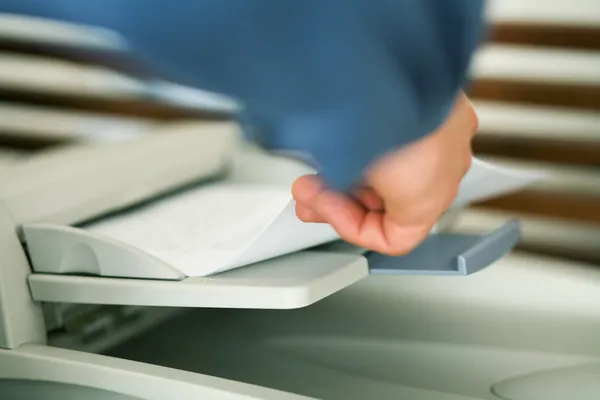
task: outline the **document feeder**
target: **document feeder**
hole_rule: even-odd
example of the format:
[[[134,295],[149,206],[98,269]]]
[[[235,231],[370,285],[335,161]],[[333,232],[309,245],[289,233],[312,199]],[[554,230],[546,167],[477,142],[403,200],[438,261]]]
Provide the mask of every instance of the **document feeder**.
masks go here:
[[[167,198],[182,187],[209,185],[226,177],[236,155],[248,151],[242,144],[235,123],[174,124],[157,128],[144,139],[126,143],[104,143],[62,148],[17,164],[0,177],[0,283],[0,346],[9,350],[0,350],[0,377],[12,380],[5,387],[19,387],[25,370],[28,378],[64,384],[76,384],[147,399],[172,398],[284,399],[301,398],[290,394],[230,381],[85,353],[45,346],[52,311],[70,304],[105,305],[138,306],[158,306],[162,311],[146,314],[137,324],[139,329],[152,324],[143,319],[161,321],[169,314],[168,307],[290,309],[308,306],[372,274],[470,274],[494,262],[513,247],[519,236],[518,223],[510,223],[483,237],[435,233],[413,253],[405,257],[394,258],[347,249],[337,243],[282,256],[208,277],[187,277],[174,265],[169,265],[138,248],[86,231],[86,223],[155,197]],[[110,336],[118,337],[120,333],[112,314]],[[96,373],[106,374],[105,384],[93,378]],[[85,347],[80,337],[71,343],[72,347]],[[59,325],[69,318],[66,312],[57,317]],[[45,307],[45,328],[40,303]]]

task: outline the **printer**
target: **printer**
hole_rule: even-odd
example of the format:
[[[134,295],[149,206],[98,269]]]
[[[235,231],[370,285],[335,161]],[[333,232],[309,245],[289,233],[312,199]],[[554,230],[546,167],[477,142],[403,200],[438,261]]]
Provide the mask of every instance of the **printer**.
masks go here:
[[[520,234],[516,221],[481,236],[447,233],[441,220],[437,231],[412,253],[403,257],[382,257],[337,242],[298,251],[205,277],[191,277],[141,248],[96,232],[93,227],[114,215],[133,212],[142,204],[167,202],[183,190],[206,187],[235,176],[236,161],[245,154],[263,154],[243,146],[236,123],[220,122],[162,124],[138,140],[67,145],[48,150],[0,170],[0,399],[182,400],[187,399],[368,399],[511,400],[598,399],[600,392],[600,271],[584,265],[522,255],[511,251]],[[269,175],[239,174],[249,181],[275,185],[283,183],[276,167]]]

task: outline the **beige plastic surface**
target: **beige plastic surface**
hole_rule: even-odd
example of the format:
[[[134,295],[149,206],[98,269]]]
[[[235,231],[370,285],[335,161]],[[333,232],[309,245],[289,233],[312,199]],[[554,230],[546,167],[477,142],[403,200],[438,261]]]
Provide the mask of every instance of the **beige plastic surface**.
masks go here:
[[[27,283],[27,277],[30,272],[28,260],[18,239],[14,223],[5,207],[0,202],[0,348],[14,348],[26,342],[44,343],[46,339],[46,333],[40,305],[32,301]]]
[[[215,235],[215,231],[205,227],[211,223],[240,229],[236,232],[249,228],[237,216],[234,221],[223,209],[228,210],[235,215],[240,212],[249,213],[251,208],[236,208],[243,191],[228,192],[217,202],[201,203],[202,196],[177,204],[182,195],[167,196],[157,203],[168,207],[168,211],[155,212],[161,219],[140,215],[135,208],[130,213],[125,212],[120,215],[131,217],[115,229],[103,230],[102,225],[106,220],[101,219],[83,227],[74,227],[57,224],[37,223],[22,224],[22,235],[30,257],[33,271],[37,273],[71,274],[148,279],[181,280],[192,267],[182,262],[180,258],[164,256],[166,251],[163,247],[157,251],[155,242],[144,240],[144,232],[158,226],[172,234],[164,236],[163,241],[173,241],[190,247]],[[261,204],[271,205],[274,209],[285,206],[291,199],[289,188],[297,177],[314,171],[303,164],[283,158],[271,156],[253,148],[239,149],[233,156],[223,180],[233,184],[257,184],[258,188],[266,189],[275,185],[275,192],[265,191],[260,198]],[[190,215],[205,205],[214,209],[212,215],[222,215],[213,221],[207,221],[205,213],[199,218]],[[193,219],[206,231],[190,231],[186,225]],[[133,229],[135,241],[127,238],[120,240],[119,233]],[[218,262],[207,257],[189,261],[191,265],[214,262]],[[322,231],[315,229],[305,234],[315,238],[325,237]],[[201,194],[206,185],[199,185],[186,193],[195,192]],[[280,200],[269,203],[264,199],[273,197]],[[306,247],[312,246],[300,235]],[[174,239],[173,232],[179,232],[179,236]],[[235,240],[235,238],[224,238],[220,240]],[[207,251],[216,251],[210,247]]]
[[[370,277],[308,308],[292,311],[232,311],[190,312],[111,351],[111,355],[208,374],[326,399],[498,400],[491,388],[509,380],[553,371],[553,381],[580,382],[583,386],[572,385],[567,399],[589,399],[583,396],[596,386],[589,386],[589,370],[581,369],[581,374],[570,368],[600,363],[600,269],[550,259],[512,254],[477,274],[459,278],[438,276]],[[525,390],[522,394],[533,393],[528,385],[512,385]]]
[[[107,237],[95,235],[85,230],[62,225],[26,224],[23,228],[23,234],[28,247],[33,271],[37,273],[72,274],[113,277],[179,280],[186,278],[184,274],[173,266],[136,248]]]
[[[95,389],[99,389],[145,400],[163,400],[167,399],[188,400],[204,399],[225,400],[299,400],[307,398],[273,390],[213,377],[96,355],[44,346],[28,344],[12,351],[0,350],[0,386],[3,379],[26,379],[78,385]],[[20,398],[29,399],[33,398],[26,393]]]
[[[0,174],[0,203],[4,203],[18,225],[30,222],[72,224],[132,204],[190,182],[211,177],[226,169],[239,136],[236,124],[226,122],[208,123],[176,123],[163,126],[144,139],[123,143],[98,143],[87,146],[75,146],[61,149],[28,159],[15,165],[10,174]]]
[[[44,342],[46,331],[39,306],[32,302],[26,280],[31,268],[17,236],[17,228],[26,222],[76,223],[131,204],[191,182],[212,177],[227,169],[239,136],[237,126],[232,123],[181,123],[163,126],[142,140],[125,143],[107,143],[63,148],[15,163],[0,176],[0,273],[0,347],[12,348],[26,342]]]
[[[48,302],[112,304],[154,306],[227,308],[290,309],[307,306],[324,298],[368,276],[368,267],[366,259],[359,255],[305,251],[273,259],[246,267],[233,270],[207,278],[187,278],[180,281],[163,281],[139,279],[119,279],[100,277],[69,276],[54,274],[30,274],[28,280],[34,300]]]

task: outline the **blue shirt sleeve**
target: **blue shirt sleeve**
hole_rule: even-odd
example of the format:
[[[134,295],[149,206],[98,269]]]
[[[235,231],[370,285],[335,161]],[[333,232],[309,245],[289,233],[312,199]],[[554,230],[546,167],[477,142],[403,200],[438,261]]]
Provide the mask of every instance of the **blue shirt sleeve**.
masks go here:
[[[115,30],[125,37],[134,53],[162,76],[180,83],[226,94],[238,99],[245,105],[244,116],[251,125],[255,138],[269,148],[307,152],[315,159],[325,180],[335,188],[346,189],[359,180],[365,168],[377,157],[421,138],[433,130],[443,121],[464,81],[469,62],[483,32],[483,0],[280,0],[276,1],[254,0],[51,0],[0,0],[0,12],[12,12],[101,26]]]

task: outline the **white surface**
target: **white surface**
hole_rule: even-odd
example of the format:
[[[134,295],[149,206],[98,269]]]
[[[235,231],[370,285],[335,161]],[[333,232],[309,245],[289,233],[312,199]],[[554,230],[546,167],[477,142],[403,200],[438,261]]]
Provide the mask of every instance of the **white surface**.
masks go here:
[[[337,238],[332,228],[324,224],[305,224],[295,217],[293,205],[289,207],[291,198],[289,188],[225,183],[217,183],[188,192],[129,213],[125,215],[106,219],[87,227],[86,231],[115,239],[160,259],[181,271],[188,276],[206,276],[333,240]],[[275,230],[274,234],[269,233],[270,228]]]
[[[488,19],[494,22],[549,23],[554,24],[597,27],[600,26],[600,5],[597,0],[573,0],[569,1],[559,0],[487,0],[487,15]]]
[[[290,309],[304,307],[332,294],[368,276],[368,268],[366,259],[358,255],[319,252],[300,252],[206,278],[188,278],[181,281],[158,281],[139,279],[120,279],[51,274],[31,274],[28,279],[33,299],[37,301],[94,304],[110,304],[152,306],[226,308]]]
[[[235,124],[228,122],[185,122],[160,125],[150,134],[133,141],[91,143],[85,146],[63,146],[52,151],[47,151],[16,164],[9,174],[0,174],[0,197],[12,215],[16,224],[35,223],[75,224],[121,207],[125,207],[189,183],[213,177],[221,173],[228,164],[239,137],[239,130]]]
[[[270,156],[251,153],[245,156],[242,152],[235,163],[229,180],[200,187],[120,216],[105,219],[86,227],[86,231],[114,239],[141,250],[173,266],[188,276],[206,276],[332,241],[340,238],[328,224],[304,224],[295,215],[295,207],[290,190],[291,182],[304,173],[315,172],[298,162]]]
[[[190,313],[129,343],[112,353],[135,359],[296,392],[319,398],[353,400],[372,399],[458,400],[475,399],[498,400],[491,392],[492,385],[536,372],[592,363],[600,361],[600,339],[597,334],[600,324],[600,270],[573,263],[559,262],[548,258],[530,257],[512,254],[479,273],[464,277],[378,277],[372,276],[310,307],[295,311],[243,311]]]
[[[28,260],[20,242],[15,232],[16,228],[11,213],[0,203],[0,256],[0,348],[12,349],[28,342],[45,343],[46,334],[41,305],[32,300],[27,281],[27,277],[31,272]]]
[[[479,135],[491,135],[503,137],[518,137],[533,138],[542,140],[551,139],[567,140],[577,142],[587,141],[596,143],[600,143],[600,116],[598,112],[555,107],[543,107],[524,104],[516,104],[488,101],[474,101],[474,107],[477,113],[479,121]]]
[[[476,79],[489,78],[523,81],[591,85],[596,86],[600,85],[600,52],[542,48],[533,46],[491,44],[483,47],[476,53],[470,68],[471,75]]]
[[[43,224],[26,224],[22,227],[23,237],[26,243],[32,270],[37,273],[90,275],[97,276],[154,279],[180,280],[186,277],[183,273],[166,262],[157,258],[153,255],[125,245],[118,241],[91,234],[87,231],[63,225]]]
[[[464,177],[459,188],[459,192],[453,203],[452,207],[462,207],[472,202],[479,201],[504,194],[510,193],[521,189],[541,180],[546,178],[546,173],[542,170],[536,167],[524,168],[518,168],[502,166],[498,166],[473,157],[473,162],[471,168]]]

